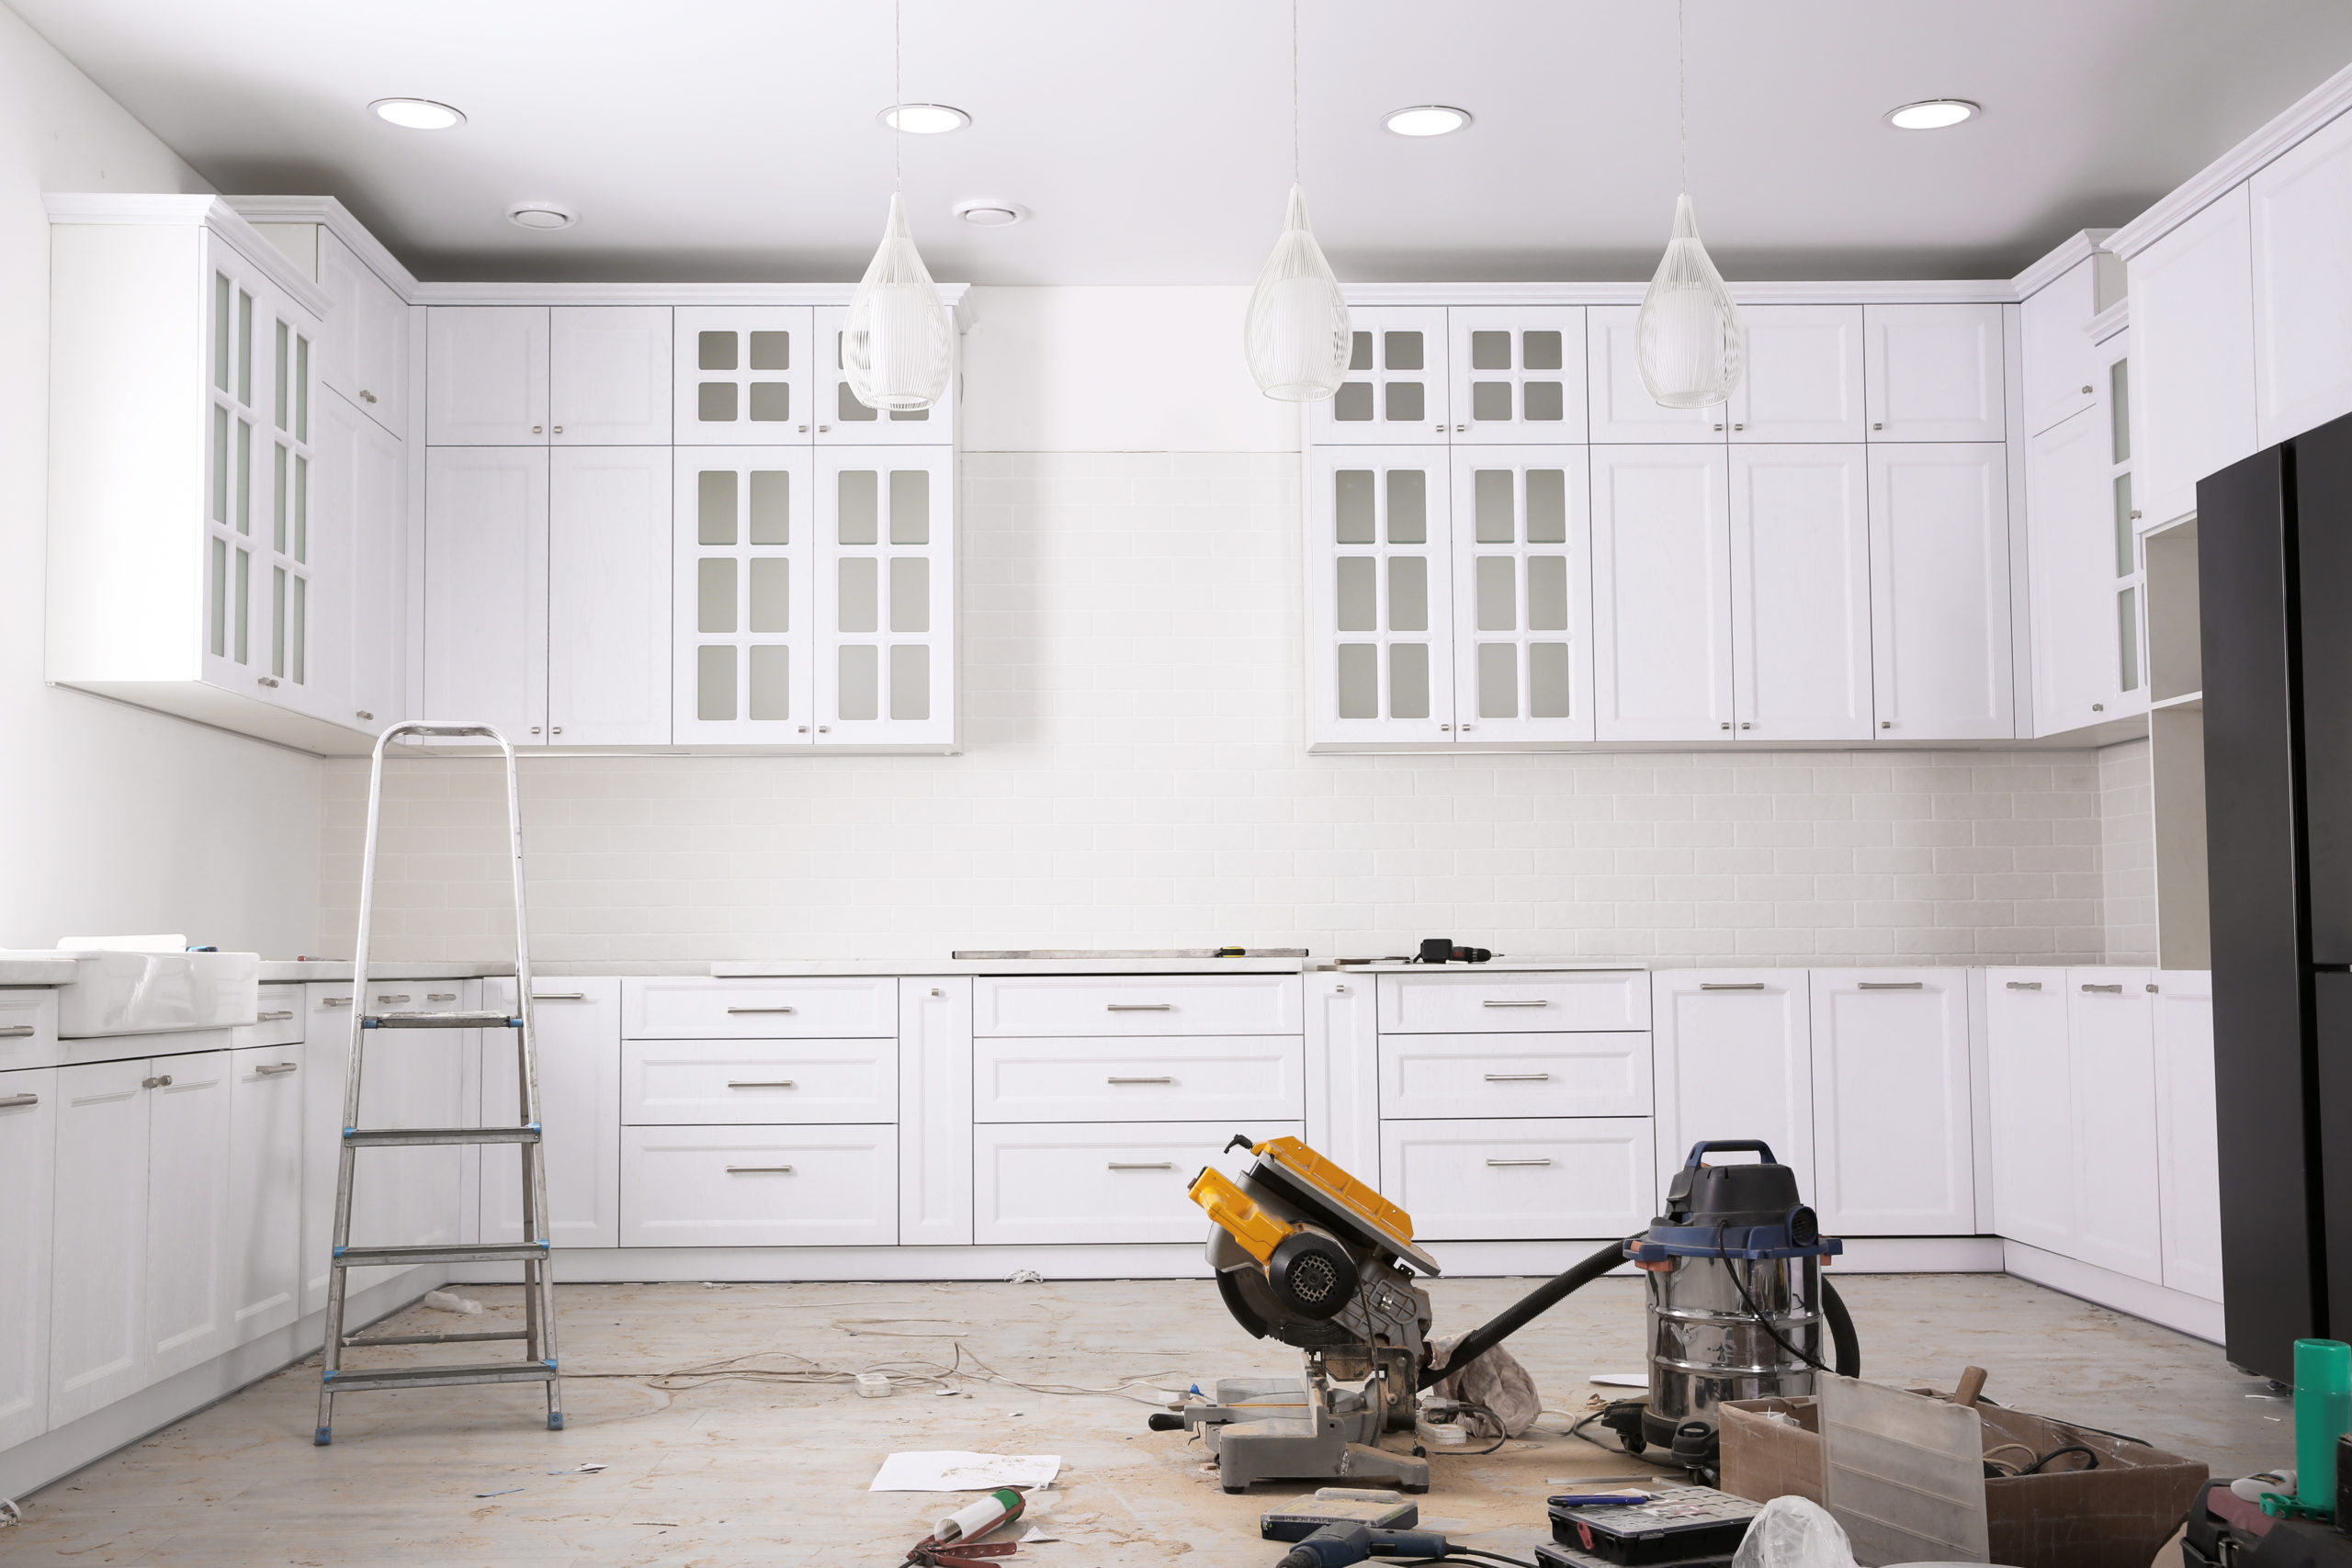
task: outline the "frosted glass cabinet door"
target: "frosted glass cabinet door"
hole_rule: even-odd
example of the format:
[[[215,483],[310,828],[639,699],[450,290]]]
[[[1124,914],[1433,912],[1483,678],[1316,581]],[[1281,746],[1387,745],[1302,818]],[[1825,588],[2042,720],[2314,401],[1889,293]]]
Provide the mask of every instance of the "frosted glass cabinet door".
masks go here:
[[[1453,452],[1453,578],[1456,733],[1465,739],[1544,741],[1589,740],[1593,737],[1588,452],[1583,446],[1507,446],[1492,447],[1456,446]]]
[[[676,450],[672,529],[673,735],[678,744],[712,741],[766,746],[814,743],[814,587],[818,515],[813,454],[806,447],[681,447]]]
[[[584,306],[549,308],[549,438],[557,446],[669,446],[672,440],[673,310],[668,307]]]
[[[1350,310],[1351,353],[1348,371],[1334,397],[1308,404],[1310,441],[1317,445],[1406,445],[1444,443],[1454,431],[1449,416],[1448,311],[1441,307],[1357,307]],[[1453,415],[1466,423],[1466,414]]]
[[[2006,454],[2003,446],[1955,444],[1871,446],[1870,453],[1874,701],[1880,739],[1896,740],[2008,738],[2014,736]]]
[[[959,357],[950,378],[948,393],[940,402],[928,410],[890,412],[869,409],[850,392],[842,367],[842,334],[847,313],[845,307],[820,307],[814,311],[813,360],[815,441],[820,446],[944,446],[955,440],[955,411],[963,387]]]
[[[548,741],[563,745],[667,744],[671,739],[672,569],[672,451],[669,447],[605,446],[558,449],[550,456],[548,559]]]
[[[953,746],[956,734],[953,452],[944,446],[883,450],[845,448],[820,452],[817,461],[814,711],[819,746],[899,745]]]
[[[1736,446],[1729,454],[1733,648],[1739,740],[1867,739],[1873,730],[1866,449],[1857,444]]]
[[[681,307],[672,311],[673,333],[672,440],[678,446],[806,446],[812,440],[812,311],[807,307]]]
[[[437,447],[428,452],[423,712],[432,716],[492,724],[517,746],[544,743],[548,642],[548,455],[544,448]]]
[[[1592,449],[1592,537],[1595,736],[1600,739],[1733,739],[1733,720],[1727,450],[1724,446],[1597,446]]]
[[[1308,457],[1306,521],[1310,639],[1309,693],[1316,741],[1450,741],[1453,735],[1453,702],[1449,455],[1445,446],[1396,447],[1315,447]]]
[[[433,446],[547,446],[549,402],[548,306],[434,306],[428,315],[426,439]]]
[[[1575,307],[1454,307],[1447,310],[1454,438],[1477,443],[1581,444],[1585,438],[1585,310]]]
[[[1587,311],[1589,437],[1594,444],[1650,443],[1723,445],[1729,418],[1724,405],[1687,411],[1661,407],[1651,396],[1640,374],[1635,354],[1634,329],[1639,307],[1590,307]]]
[[[1742,311],[1747,333],[1744,373],[1726,405],[1731,443],[1858,443],[1864,439],[1863,312],[1860,306],[1753,306]]]

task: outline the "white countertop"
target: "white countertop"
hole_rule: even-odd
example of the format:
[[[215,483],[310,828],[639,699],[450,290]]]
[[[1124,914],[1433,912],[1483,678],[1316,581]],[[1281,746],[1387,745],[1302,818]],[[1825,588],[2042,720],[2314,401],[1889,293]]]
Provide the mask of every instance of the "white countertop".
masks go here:
[[[1601,961],[1579,958],[1538,957],[1521,958],[1500,957],[1478,964],[1456,963],[1439,964],[1387,959],[1364,964],[1317,962],[1314,966],[1319,969],[1340,969],[1348,973],[1474,974],[1483,972],[1648,972],[1651,964],[1624,961]]]
[[[916,959],[902,961],[745,961],[711,964],[708,973],[714,977],[802,977],[833,976],[986,976],[1227,974],[1295,974],[1318,966],[1316,960],[1302,958],[1244,957],[1226,958]]]
[[[21,987],[55,987],[69,984],[74,979],[77,965],[71,957],[33,957],[11,956],[0,958],[0,986]]]
[[[534,964],[535,977],[707,975],[716,978],[779,978],[858,976],[1243,974],[1295,974],[1341,969],[1332,959],[1286,956],[1185,957],[951,958],[933,955],[887,959],[739,960],[707,964],[544,961]],[[1483,964],[1425,964],[1388,959],[1343,966],[1349,973],[1644,972],[1653,966],[1637,962],[1532,956],[1500,957]],[[511,961],[386,961],[371,964],[372,976],[379,979],[440,980],[513,975]],[[261,983],[348,982],[354,967],[348,960],[265,960],[259,967]],[[0,984],[58,984],[70,977],[71,964],[58,962],[62,973],[51,978],[11,979],[6,960],[0,960]]]

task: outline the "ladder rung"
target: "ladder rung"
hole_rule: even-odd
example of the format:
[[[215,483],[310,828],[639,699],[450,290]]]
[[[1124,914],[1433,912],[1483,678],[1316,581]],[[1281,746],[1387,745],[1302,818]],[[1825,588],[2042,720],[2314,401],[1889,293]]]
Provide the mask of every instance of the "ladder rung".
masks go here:
[[[504,1144],[536,1144],[542,1141],[540,1127],[535,1125],[516,1127],[447,1128],[345,1129],[342,1140],[350,1146],[458,1145]]]
[[[332,1258],[333,1267],[346,1268],[390,1266],[404,1267],[435,1262],[545,1259],[549,1254],[548,1243],[457,1244],[435,1246],[345,1247]]]
[[[334,1392],[344,1393],[373,1389],[505,1382],[541,1382],[554,1381],[559,1374],[554,1363],[529,1362],[428,1367],[372,1369],[340,1369],[325,1375],[325,1386]]]
[[[467,1011],[410,1011],[362,1016],[361,1026],[369,1029],[443,1029],[521,1028],[521,1019],[501,1010],[470,1010]]]
[[[346,1347],[358,1347],[519,1340],[528,1337],[528,1330],[517,1329],[509,1331],[427,1335],[403,1335],[347,1337],[341,1342]]]

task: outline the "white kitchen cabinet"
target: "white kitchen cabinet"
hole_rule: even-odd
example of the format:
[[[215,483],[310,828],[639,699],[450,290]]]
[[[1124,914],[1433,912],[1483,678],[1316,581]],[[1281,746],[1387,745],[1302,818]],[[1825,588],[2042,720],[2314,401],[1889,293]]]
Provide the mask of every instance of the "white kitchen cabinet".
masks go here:
[[[1584,446],[1521,446],[1455,447],[1452,455],[1453,580],[1456,735],[1488,741],[1590,740],[1593,737],[1588,453]]]
[[[812,310],[807,307],[681,307],[674,310],[673,440],[679,446],[763,446],[809,445],[815,416],[812,367],[817,359]]]
[[[667,306],[559,306],[549,308],[548,326],[548,428],[551,445],[582,446],[670,446],[673,439],[672,399],[673,310]]]
[[[1462,1034],[1399,1034],[1384,1037],[1378,1046],[1381,1111],[1387,1120],[1619,1116],[1648,1116],[1652,1107],[1649,1033],[1593,1032],[1552,1033],[1491,1032]]]
[[[2256,451],[2261,445],[2256,361],[2250,198],[2247,187],[2239,186],[2129,260],[2133,376],[2132,445],[2141,508],[2149,525],[2168,523],[2194,510],[2196,481]]]
[[[1731,644],[1737,739],[1756,741],[1868,739],[1873,728],[1869,491],[1867,451],[1859,445],[1736,446],[1729,454],[1729,497]]]
[[[533,987],[537,1060],[548,1200],[544,1235],[558,1247],[619,1246],[620,1058],[620,980],[611,978],[536,980]],[[481,1148],[480,1238],[487,1243],[523,1238],[519,1145],[492,1145]],[[481,1126],[518,1125],[520,1100],[512,1033],[487,1030],[482,1042]],[[482,1006],[493,1010],[512,1010],[517,988],[511,978],[481,981]]]
[[[1879,737],[1894,741],[2008,738],[2015,734],[2011,668],[2009,549],[2005,449],[1997,445],[1876,445],[1870,448],[1873,693]]]
[[[829,1039],[628,1040],[621,1051],[621,1119],[626,1125],[887,1123],[898,1121],[899,1062],[895,1041],[871,1038]]]
[[[408,412],[409,307],[327,226],[315,227],[319,283],[329,300],[319,344],[319,378],[395,439],[404,436]]]
[[[2105,720],[2120,695],[2114,601],[2116,543],[2110,479],[2109,424],[2105,409],[2092,406],[2032,436],[2029,448],[2027,536],[2030,556],[2035,734],[2055,734]]]
[[[469,1062],[513,1050],[505,1031],[369,1031],[362,1082],[360,1126],[455,1127],[475,1124],[477,1101],[465,1095]],[[354,1213],[354,1243],[423,1246],[452,1244],[469,1238],[479,1214],[479,1205],[465,1202],[474,1148],[425,1145],[364,1149],[357,1154],[359,1191]],[[460,1010],[480,1006],[481,981],[370,981],[367,1004],[371,1011],[395,1009]],[[357,1290],[399,1272],[397,1269],[353,1270],[350,1288]]]
[[[1582,1117],[1514,1120],[1383,1122],[1383,1192],[1413,1216],[1417,1238],[1424,1240],[1546,1240],[1622,1236],[1644,1228],[1655,1214],[1653,1126],[1647,1118]]]
[[[630,979],[623,985],[625,1039],[786,1039],[894,1038],[899,1033],[898,986],[888,977],[815,976],[799,978]]]
[[[57,1427],[137,1391],[150,1382],[147,1329],[150,1180],[149,1062],[135,1059],[62,1067],[57,1072],[56,1185],[50,1350],[49,1425]]]
[[[1555,446],[1586,440],[1585,310],[1576,307],[1487,306],[1451,308],[1447,312],[1452,378],[1451,400],[1458,439],[1482,444],[1522,443]]]
[[[2076,1236],[2076,1174],[2066,970],[2056,968],[1995,968],[1984,973],[1986,1077],[1989,1091],[1990,1161],[1994,1211],[1990,1227],[2001,1235],[2063,1256],[2075,1256]]]
[[[548,306],[435,306],[428,313],[426,439],[431,446],[548,446],[549,415]]]
[[[865,405],[851,390],[842,368],[842,335],[847,315],[846,306],[825,306],[814,310],[814,442],[820,446],[946,446],[955,440],[955,410],[963,382],[959,368],[951,372],[948,393],[930,409],[881,412]]]
[[[1974,1235],[1974,1167],[1967,987],[1960,969],[1813,970],[1810,1003],[1817,1183],[1814,1200],[1825,1233],[1835,1235]]]
[[[980,1122],[1081,1122],[1216,1121],[1248,1126],[1265,1122],[1302,1120],[1301,1052],[1297,1036],[1214,1035],[1210,1036],[979,1037],[971,1057],[974,1121]]]
[[[1588,427],[1593,445],[1650,443],[1723,446],[1730,415],[1722,404],[1695,410],[1665,408],[1654,400],[1641,376],[1636,351],[1637,306],[1597,306],[1587,309],[1589,398]]]
[[[517,746],[542,743],[547,718],[549,455],[545,449],[485,446],[435,447],[427,454],[423,691],[419,709],[435,718],[492,724]]]
[[[957,736],[956,544],[954,516],[955,462],[951,448],[928,446],[888,450],[845,447],[820,454],[816,475],[813,714],[820,746],[905,745],[952,748]]]
[[[621,1174],[621,1246],[629,1247],[791,1246],[891,1246],[897,1235],[898,1130],[891,1126],[758,1126],[628,1127],[623,1134]]]
[[[1513,969],[1446,966],[1427,972],[1377,976],[1382,1033],[1545,1032],[1646,1030],[1649,1026],[1648,983],[1643,971],[1591,969],[1538,972]]]
[[[1302,980],[1294,975],[1246,974],[1114,976],[983,976],[975,981],[974,1033],[979,1036],[1125,1036],[1297,1034],[1302,1029]]]
[[[973,1179],[974,1240],[984,1245],[1046,1245],[1085,1243],[1200,1243],[1201,1216],[1185,1194],[1204,1166],[1236,1175],[1251,1158],[1247,1150],[1226,1148],[1236,1129],[1224,1122],[1121,1122],[1105,1123],[980,1124],[974,1128]],[[1264,1122],[1246,1130],[1261,1142],[1302,1134],[1300,1122]]]
[[[2163,1284],[2217,1303],[2223,1299],[2219,1159],[2217,1144],[2211,971],[2162,971],[2154,976],[2152,1001]]]
[[[2086,256],[2024,300],[2019,310],[2023,362],[2021,371],[2026,434],[2034,436],[2094,406],[2105,366],[2086,329],[2098,312],[2096,260]]]
[[[2006,436],[2002,306],[1996,304],[1893,304],[1864,307],[1865,386],[1870,440],[1876,442],[1998,442]]]
[[[350,986],[306,985],[303,1071],[295,1076],[301,1086],[301,1213],[298,1259],[301,1294],[300,1311],[303,1316],[324,1309],[329,1288],[333,1213],[337,1179],[350,1036]]]
[[[972,979],[967,976],[913,977],[899,980],[899,1239],[901,1245],[969,1245],[972,1240]]]
[[[1726,405],[1731,444],[1859,443],[1865,439],[1863,310],[1859,305],[1801,306],[1749,306],[1741,311],[1747,338],[1743,373]]]
[[[319,690],[344,705],[324,716],[375,732],[405,716],[409,536],[407,464],[403,444],[337,392],[321,391],[315,408],[316,460],[311,494],[311,547],[322,581],[333,583],[340,597],[331,602],[322,598],[312,615],[311,657]]]
[[[232,1239],[230,1170],[232,1085],[231,1051],[216,1050],[152,1059],[148,1064],[153,1087],[149,1092],[145,1381],[155,1382],[209,1359],[234,1346],[229,1266]]]
[[[2352,411],[2352,305],[2345,287],[2344,262],[2352,253],[2352,117],[2339,116],[2253,175],[2245,188],[2250,215],[2256,446],[2269,446]]]
[[[2156,1082],[2150,971],[2133,969],[2069,969],[2066,977],[2075,1213],[2074,1258],[2154,1283],[2163,1281],[2163,1249],[2158,1173]]]
[[[567,745],[666,745],[672,739],[673,455],[668,447],[609,446],[560,448],[548,457],[546,712],[548,741]]]
[[[1333,397],[1308,404],[1309,441],[1317,446],[1419,445],[1443,444],[1450,436],[1447,310],[1442,307],[1359,307],[1351,309],[1351,352],[1348,371]]]
[[[0,1072],[0,1190],[9,1195],[8,1267],[0,1270],[0,1451],[43,1432],[50,1427],[51,1319],[60,1075],[54,1067]]]
[[[303,1134],[302,1122],[307,1087],[302,1081],[304,1047],[299,1043],[241,1046],[232,1052],[226,1217],[228,1231],[224,1274],[232,1343],[243,1344],[294,1322],[300,1314]]]
[[[1592,448],[1592,605],[1595,738],[1603,740],[1732,739],[1734,715],[1727,450],[1724,446],[1611,446]]]
[[[1449,454],[1442,445],[1389,448],[1318,446],[1307,463],[1308,601],[1313,639],[1309,687],[1316,738],[1323,742],[1442,741],[1453,739],[1453,701]]]
[[[1377,988],[1372,977],[1336,974],[1311,974],[1305,976],[1304,1069],[1306,1142],[1359,1179],[1377,1189],[1379,1185],[1379,1117]]]
[[[815,460],[807,448],[682,446],[677,449],[672,527],[673,737],[680,744],[701,741],[806,745],[814,743]]]
[[[1804,969],[1765,969],[1743,971],[1657,971],[1651,976],[1657,1173],[1661,1190],[1698,1141],[1759,1139],[1769,1144],[1775,1157],[1796,1174],[1800,1193],[1815,1198],[1813,1075],[1809,985]]]

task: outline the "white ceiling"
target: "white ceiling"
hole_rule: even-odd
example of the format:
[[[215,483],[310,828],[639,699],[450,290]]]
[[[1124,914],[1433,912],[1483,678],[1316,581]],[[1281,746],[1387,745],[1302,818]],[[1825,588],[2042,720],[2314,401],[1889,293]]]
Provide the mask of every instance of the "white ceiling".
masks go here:
[[[891,7],[881,0],[81,0],[7,1],[223,191],[338,196],[424,277],[850,280],[877,241],[891,174],[891,140],[874,117],[891,98]],[[1690,182],[1703,235],[1729,277],[2006,276],[2077,228],[2120,223],[2352,59],[2352,4],[2313,0],[1690,0]],[[1272,242],[1289,175],[1287,8],[1276,0],[906,0],[905,97],[959,105],[976,122],[960,134],[905,140],[905,180],[917,238],[938,277],[989,283],[1248,282]],[[1675,191],[1674,6],[1666,0],[1302,0],[1305,185],[1319,234],[1344,279],[1639,278],[1655,267]],[[1896,104],[1943,95],[1981,100],[1986,113],[1957,130],[1903,134],[1880,118]],[[439,98],[471,117],[461,130],[424,134],[382,124],[364,106],[385,95]],[[1381,130],[1384,111],[1426,101],[1460,105],[1478,117],[1466,133],[1413,141]],[[520,199],[576,207],[578,227],[550,235],[514,229],[503,214]],[[1035,214],[1018,227],[981,231],[948,213],[970,197],[1016,201]]]

